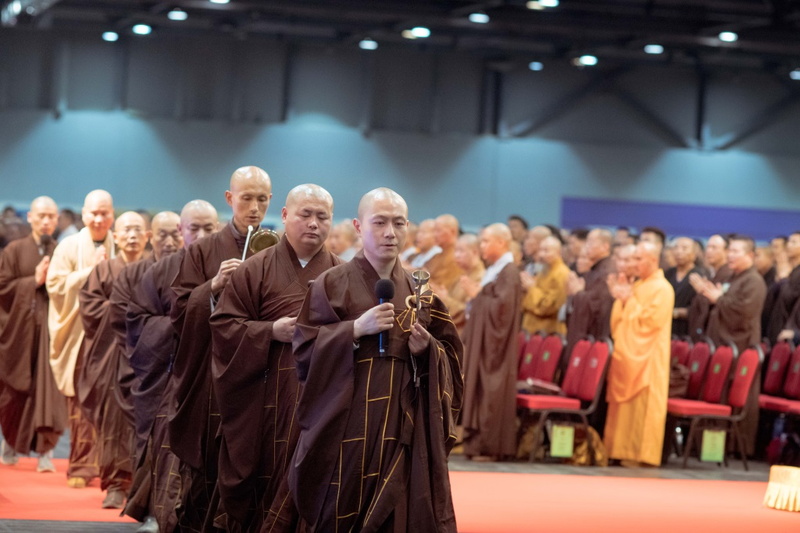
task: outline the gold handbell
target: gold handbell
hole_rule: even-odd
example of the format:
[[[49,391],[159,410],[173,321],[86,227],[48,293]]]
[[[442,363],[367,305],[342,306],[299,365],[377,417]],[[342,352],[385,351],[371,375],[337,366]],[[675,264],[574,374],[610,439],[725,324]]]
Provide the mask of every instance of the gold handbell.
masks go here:
[[[277,244],[280,239],[277,233],[270,229],[264,229],[260,228],[251,235],[248,247],[250,251],[254,254]]]

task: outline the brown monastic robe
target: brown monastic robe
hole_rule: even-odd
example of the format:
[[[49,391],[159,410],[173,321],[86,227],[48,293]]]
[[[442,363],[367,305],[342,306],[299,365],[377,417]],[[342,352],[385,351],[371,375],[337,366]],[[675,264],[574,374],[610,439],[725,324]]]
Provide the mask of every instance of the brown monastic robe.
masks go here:
[[[343,262],[333,254],[322,249],[303,268],[285,236],[276,246],[263,251],[247,261],[234,273],[211,318],[213,339],[212,380],[221,413],[221,440],[218,484],[223,508],[241,527],[254,531],[294,531],[298,517],[294,505],[288,498],[288,467],[300,433],[294,414],[300,389],[291,344],[272,340],[273,323],[281,317],[297,316],[310,283],[326,270]],[[260,511],[253,516],[253,508]]]
[[[213,519],[217,512],[211,501],[217,477],[219,448],[216,438],[219,425],[219,407],[211,385],[211,352],[212,340],[209,320],[212,310],[211,280],[217,274],[222,261],[233,258],[241,258],[246,238],[235,230],[230,222],[224,229],[192,244],[187,250],[179,272],[172,285],[177,297],[171,312],[171,319],[180,339],[173,366],[170,386],[174,392],[169,410],[168,434],[171,450],[182,461],[183,493],[185,511],[181,517],[181,527],[199,529],[207,518]]]
[[[378,354],[378,335],[366,336],[353,343],[353,321],[378,303],[373,292],[379,277],[361,250],[352,261],[326,271],[312,285],[299,315],[293,343],[302,390],[296,411],[301,433],[288,476],[293,498],[301,516],[301,529],[316,531],[395,531],[434,532],[456,531],[446,458],[455,441],[454,430],[462,398],[461,343],[446,309],[430,291],[423,294],[420,320],[432,335],[429,351],[415,357],[408,350],[409,327],[417,312],[406,307],[414,290],[413,282],[397,261],[391,276],[395,284],[394,304],[396,320],[388,335],[387,354]]]
[[[522,292],[518,267],[509,263],[500,272],[495,280],[484,285],[476,297],[470,300],[465,338],[464,372],[465,382],[463,416],[464,438],[464,453],[468,456],[482,455],[499,457],[512,456],[516,453],[516,386],[518,350],[517,343]]]
[[[20,454],[37,453],[41,454],[53,449],[67,424],[66,398],[57,390],[49,362],[49,340],[47,320],[48,297],[45,285],[36,286],[35,268],[45,255],[52,256],[55,243],[40,247],[31,235],[11,242],[0,254],[0,423],[5,441]]]
[[[567,349],[561,361],[566,361],[572,349],[577,342],[589,335],[597,339],[602,339],[610,336],[610,316],[614,300],[608,291],[607,279],[613,268],[612,260],[609,256],[596,262],[584,276],[585,282],[585,289],[572,296],[572,312],[569,317],[567,327]]]
[[[453,246],[442,251],[434,256],[424,265],[423,269],[430,271],[430,283],[440,285],[446,287],[450,287],[464,275],[463,271],[456,262],[454,257],[455,247]]]
[[[702,341],[708,334],[707,330],[711,307],[709,300],[704,296],[700,294],[696,294],[688,310],[688,323],[689,335],[694,342]],[[712,278],[712,282],[716,284],[720,284],[728,282],[733,275],[731,270],[726,264],[719,268]]]
[[[124,357],[113,325],[114,315],[113,291],[116,284],[124,277],[136,272],[132,264],[126,264],[122,256],[98,263],[80,293],[81,313],[84,326],[85,363],[79,376],[78,394],[84,414],[95,424],[101,444],[100,451],[100,474],[102,490],[128,490],[131,483],[132,471],[130,446],[133,438],[133,429],[118,401],[118,374],[119,358]]]
[[[469,298],[466,292],[461,285],[461,278],[458,278],[448,289],[446,296],[440,296],[450,313],[452,319],[463,339],[465,324],[466,326],[466,309]],[[481,262],[479,263],[471,272],[464,274],[470,279],[479,284],[486,270]]]
[[[728,288],[711,309],[708,324],[708,335],[717,346],[729,343],[735,344],[740,354],[747,348],[759,345],[761,338],[761,313],[767,289],[764,280],[754,267],[752,267],[731,277]],[[758,398],[760,391],[760,372],[755,378],[747,402],[748,416],[740,425],[745,441],[745,453],[751,456],[754,452],[759,415]]]
[[[171,396],[168,382],[178,340],[169,315],[177,296],[170,286],[179,271],[186,251],[182,249],[161,259],[145,272],[129,303],[127,313],[127,356],[135,377],[131,386],[136,432],[133,483],[125,514],[140,520],[147,515],[155,516],[161,533],[171,533],[178,524],[177,510],[180,506],[181,478],[178,458],[172,453],[167,437],[167,414]]]

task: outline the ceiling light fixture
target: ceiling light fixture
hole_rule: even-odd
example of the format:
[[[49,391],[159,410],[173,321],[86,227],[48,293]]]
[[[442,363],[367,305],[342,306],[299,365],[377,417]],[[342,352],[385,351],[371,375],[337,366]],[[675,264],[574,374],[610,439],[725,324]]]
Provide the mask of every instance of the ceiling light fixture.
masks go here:
[[[188,13],[180,8],[175,8],[167,13],[167,17],[171,20],[176,21],[184,21],[188,19]]]
[[[378,48],[378,44],[375,40],[368,38],[364,38],[359,43],[359,47],[363,50],[375,50]]]
[[[797,68],[789,72],[789,76],[792,80],[799,81],[800,81],[800,68]]]
[[[469,15],[469,20],[474,23],[479,24],[485,24],[491,21],[489,15],[483,12],[474,12]]]
[[[538,61],[533,61],[528,64],[528,68],[532,71],[542,71],[544,67],[543,63]]]
[[[119,38],[119,37],[118,33],[111,31],[107,31],[102,34],[102,38],[104,41],[111,42],[116,42]]]
[[[404,38],[412,40],[420,38],[426,38],[430,36],[431,32],[428,28],[419,26],[409,29],[404,30],[400,33]]]
[[[228,4],[229,2],[229,0],[208,0],[212,3],[217,4]]]
[[[664,47],[659,44],[648,44],[644,46],[644,52],[651,55],[658,55],[664,53]]]
[[[588,66],[594,66],[598,64],[598,59],[596,56],[587,54],[573,59],[572,63],[576,66],[581,66],[579,67]]]
[[[724,42],[731,43],[738,41],[738,34],[734,32],[730,31],[723,31],[725,32],[720,32],[718,36],[719,40]]]
[[[137,24],[132,27],[133,34],[142,35],[149,35],[152,31],[151,25],[143,24]]]
[[[547,8],[556,8],[559,4],[559,0],[532,0],[527,2],[526,3],[526,8],[533,10],[543,10]]]

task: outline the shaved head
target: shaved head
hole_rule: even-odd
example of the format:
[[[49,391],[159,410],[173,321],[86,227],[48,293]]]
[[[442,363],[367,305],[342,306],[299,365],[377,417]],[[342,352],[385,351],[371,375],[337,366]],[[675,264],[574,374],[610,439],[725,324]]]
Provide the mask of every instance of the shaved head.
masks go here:
[[[319,185],[313,184],[303,184],[295,187],[288,193],[285,204],[287,208],[301,201],[312,199],[328,205],[331,215],[333,212],[334,202],[332,197],[328,191]]]
[[[94,190],[87,194],[82,210],[82,221],[90,233],[93,241],[98,242],[103,241],[106,237],[114,222],[114,215],[113,200],[111,196],[106,190]]]
[[[53,209],[58,210],[56,202],[51,198],[47,196],[39,196],[32,201],[30,206],[30,210],[33,211],[39,209],[48,209],[52,208]]]
[[[288,194],[285,205],[281,211],[286,238],[300,260],[309,260],[321,250],[330,232],[333,213],[333,200],[328,191],[318,185],[312,184],[305,184],[294,187]]]
[[[146,223],[142,216],[134,211],[128,211],[119,216],[114,225],[114,230],[117,231],[123,230],[127,227],[138,226],[144,230]]]
[[[85,198],[84,203],[84,209],[91,205],[102,204],[107,204],[113,207],[113,199],[110,193],[106,191],[101,189],[90,191]]]
[[[364,255],[380,276],[387,277],[391,271],[405,242],[408,223],[408,207],[404,199],[396,192],[387,188],[377,188],[367,193],[361,198],[358,208],[358,217],[354,222],[354,226],[362,239]]]
[[[157,214],[152,218],[151,225],[151,242],[155,258],[158,260],[165,256],[173,253],[183,247],[183,240],[179,228],[181,220],[180,216],[176,213],[169,211],[164,211]]]
[[[495,223],[488,226],[483,230],[486,234],[497,238],[508,243],[512,240],[511,232],[507,225],[500,223]]]
[[[196,199],[187,203],[181,211],[179,227],[185,248],[199,239],[216,232],[218,228],[218,214],[214,206],[204,200]]]
[[[507,225],[500,223],[496,223],[490,225],[483,229],[480,235],[480,243],[479,245],[482,259],[489,265],[493,264],[510,249],[512,238],[511,232]]]
[[[271,180],[267,172],[260,168],[255,166],[245,166],[237,169],[232,175],[230,181],[230,191],[249,183],[252,183],[266,186],[271,194]]]
[[[458,237],[459,229],[459,223],[457,218],[450,214],[445,214],[438,216],[435,220],[435,236],[436,244],[443,249],[448,249],[454,246]]]
[[[364,215],[376,201],[387,201],[400,207],[405,213],[406,219],[408,215],[408,208],[404,199],[397,193],[389,188],[381,187],[372,190],[365,194],[361,199],[358,206],[358,216],[359,220],[363,218]]]
[[[128,263],[140,259],[144,251],[146,245],[149,239],[149,234],[146,229],[146,220],[138,213],[133,211],[129,211],[122,214],[117,220],[114,226],[114,239],[116,244],[124,259]]]
[[[31,227],[31,231],[35,240],[39,242],[41,235],[52,235],[56,228],[58,219],[58,207],[51,197],[41,196],[36,198],[31,202],[30,209],[27,215],[27,220]]]
[[[272,193],[272,184],[269,176],[264,170],[254,166],[246,166],[236,170],[231,177],[229,190],[225,192],[226,201],[233,209],[233,226],[240,234],[246,234],[249,226],[258,229],[268,209]]]
[[[660,244],[646,241],[641,241],[636,247],[635,259],[638,265],[638,274],[640,279],[646,279],[659,269],[659,265],[662,246]]]

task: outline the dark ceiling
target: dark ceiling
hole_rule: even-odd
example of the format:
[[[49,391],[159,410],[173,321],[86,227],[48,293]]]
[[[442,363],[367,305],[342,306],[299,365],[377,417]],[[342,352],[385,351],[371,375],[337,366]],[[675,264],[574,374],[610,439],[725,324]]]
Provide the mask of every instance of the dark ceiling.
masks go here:
[[[492,58],[563,58],[567,60],[588,52],[607,63],[658,62],[672,64],[788,69],[800,68],[800,2],[791,0],[561,0],[559,7],[537,10],[527,8],[524,0],[467,1],[455,0],[233,0],[223,6],[206,0],[176,0],[169,2],[134,0],[16,0],[23,9],[16,22],[17,27],[99,32],[113,29],[125,37],[136,22],[152,25],[153,35],[220,33],[243,39],[257,34],[291,40],[354,44],[367,36],[382,45],[396,45],[467,51]],[[431,37],[409,41],[401,36],[402,30],[421,25],[431,29]],[[187,12],[188,20],[178,22],[167,19],[167,12],[177,7]],[[475,24],[467,18],[472,12],[482,12],[490,16],[489,24]],[[736,31],[739,36],[738,42],[722,43],[717,36],[722,31]],[[663,45],[664,54],[646,55],[642,47],[650,43]],[[39,4],[53,4],[48,8],[31,14]],[[6,6],[10,0],[0,0]]]

